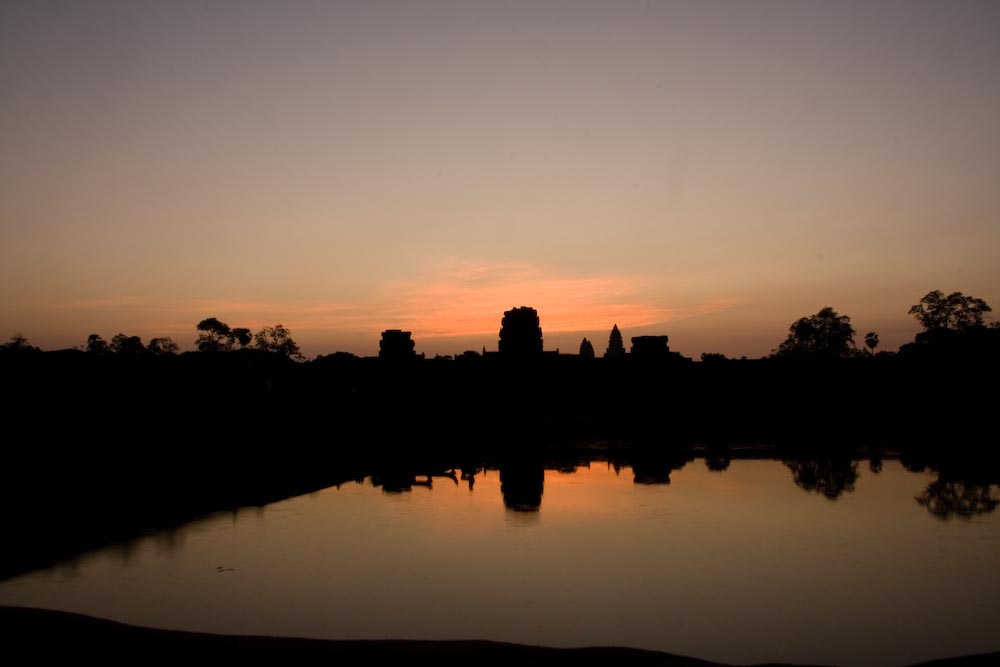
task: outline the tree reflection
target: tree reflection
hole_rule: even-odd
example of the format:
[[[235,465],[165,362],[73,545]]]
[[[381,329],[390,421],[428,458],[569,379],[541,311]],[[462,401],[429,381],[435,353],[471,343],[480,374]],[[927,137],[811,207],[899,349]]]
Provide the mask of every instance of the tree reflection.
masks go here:
[[[811,459],[809,460],[784,460],[783,463],[792,471],[795,484],[806,491],[820,493],[830,500],[836,500],[845,492],[853,492],[855,483],[858,477],[858,463],[848,459]]]
[[[930,483],[921,495],[916,497],[916,501],[923,506],[935,517],[946,520],[956,517],[967,519],[979,514],[985,514],[994,511],[1000,502],[992,493],[992,485],[952,480],[939,479]]]

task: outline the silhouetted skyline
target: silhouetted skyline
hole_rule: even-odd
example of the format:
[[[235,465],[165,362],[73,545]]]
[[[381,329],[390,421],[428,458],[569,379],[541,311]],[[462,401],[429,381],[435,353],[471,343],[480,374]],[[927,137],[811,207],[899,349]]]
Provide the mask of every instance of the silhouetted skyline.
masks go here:
[[[907,311],[925,329],[900,349],[920,347],[942,350],[942,345],[960,347],[973,355],[995,346],[1000,323],[991,319],[992,309],[984,299],[958,292],[946,294],[932,289]],[[772,357],[811,357],[844,358],[856,356],[875,356],[880,340],[877,332],[869,331],[860,341],[849,317],[828,306],[816,313],[793,321],[784,340],[770,351]],[[197,322],[195,348],[201,352],[228,352],[247,349],[252,342],[255,349],[301,360],[306,359],[289,330],[280,323],[263,327],[255,334],[247,327],[232,327],[214,316]],[[497,349],[507,359],[537,357],[545,352],[543,331],[538,311],[530,306],[518,306],[504,311],[501,321]],[[108,343],[100,334],[91,333],[84,344],[69,348],[95,353],[174,355],[182,349],[171,337],[154,337],[144,346],[141,337],[118,332]],[[671,352],[666,334],[631,336],[631,350],[626,352],[623,336],[616,322],[611,328],[603,358],[608,359],[622,358],[628,355],[647,361],[685,358],[679,352]],[[426,359],[426,353],[417,353],[411,331],[382,330],[378,356],[384,360]],[[39,350],[19,331],[0,344],[0,351]],[[585,336],[580,343],[578,357],[593,359],[596,355],[592,344]],[[480,356],[476,349],[444,355],[435,355],[435,359]],[[718,352],[701,354],[701,361],[724,361],[728,357]],[[353,352],[337,350],[326,354],[356,356]],[[878,352],[880,356],[896,354],[884,349]],[[559,348],[546,352],[558,355]],[[482,354],[489,353],[484,344]]]
[[[375,356],[382,329],[409,331],[427,356],[482,348],[496,340],[496,315],[515,304],[529,303],[542,315],[546,349],[576,350],[585,335],[603,353],[607,327],[615,322],[629,336],[669,334],[671,348],[697,359],[703,351],[758,358],[770,351],[790,319],[830,306],[851,316],[858,331],[878,331],[882,349],[895,350],[919,331],[905,311],[914,297],[931,289],[962,290],[1000,304],[1000,204],[996,196],[1000,142],[1000,4],[982,1],[841,3],[765,1],[748,3],[597,1],[361,3],[156,3],[110,0],[98,3],[1,3],[0,8],[0,143],[0,335],[20,331],[45,350],[69,347],[91,332],[173,338],[185,347],[191,324],[211,316],[255,331],[278,321],[293,331],[306,357],[339,349]]]

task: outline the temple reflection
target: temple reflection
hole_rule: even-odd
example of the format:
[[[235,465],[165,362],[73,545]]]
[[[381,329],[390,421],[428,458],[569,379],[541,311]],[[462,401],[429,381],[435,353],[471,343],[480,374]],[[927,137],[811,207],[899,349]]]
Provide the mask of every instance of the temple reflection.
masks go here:
[[[416,488],[431,491],[438,485],[462,489],[466,494],[492,500],[498,492],[503,507],[513,522],[530,526],[542,509],[546,473],[574,476],[598,463],[639,487],[670,486],[676,474],[698,458],[703,460],[691,474],[712,473],[700,483],[712,485],[711,479],[727,478],[743,459],[768,459],[791,472],[791,482],[803,491],[836,501],[853,492],[862,474],[868,480],[883,477],[888,466],[928,477],[906,494],[907,501],[921,507],[928,517],[940,520],[970,520],[995,512],[1000,503],[1000,467],[986,458],[971,464],[950,459],[929,458],[915,450],[900,454],[868,449],[869,457],[848,454],[772,459],[778,451],[712,445],[694,450],[646,443],[641,446],[621,446],[615,443],[595,447],[555,447],[524,450],[499,456],[439,456],[425,460],[415,453],[366,461],[351,457],[342,462],[331,459],[329,468],[321,477],[327,482],[320,488],[339,489],[343,485],[369,485],[388,495],[407,494]],[[181,523],[158,526],[156,551],[167,554],[182,552],[186,547],[186,532]],[[249,517],[263,522],[270,498],[262,498],[260,503],[231,505],[224,511],[232,526]],[[128,565],[136,559],[132,541],[140,535],[111,532],[103,544],[115,544],[117,561]],[[96,538],[74,547],[78,552],[102,545]],[[99,513],[80,519],[80,525],[100,524]],[[484,476],[496,473],[498,478],[476,484]],[[71,558],[75,551],[67,548],[67,556]],[[312,490],[311,497],[323,495]]]
[[[523,461],[509,462],[501,466],[500,473],[501,492],[504,504],[507,509],[516,512],[539,512],[541,505],[543,492],[545,469],[540,461],[536,462]]]

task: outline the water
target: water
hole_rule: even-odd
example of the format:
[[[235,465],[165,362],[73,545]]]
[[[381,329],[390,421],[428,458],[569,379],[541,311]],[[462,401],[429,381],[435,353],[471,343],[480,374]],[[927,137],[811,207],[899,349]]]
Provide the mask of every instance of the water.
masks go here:
[[[644,475],[596,461],[571,473],[546,470],[539,511],[527,512],[505,508],[498,470],[479,472],[473,482],[434,477],[431,486],[393,494],[366,481],[231,514],[220,514],[0,583],[0,603],[63,609],[149,626],[217,632],[335,638],[489,639],[558,646],[617,645],[661,650],[734,663],[777,661],[857,665],[899,665],[940,657],[1000,649],[1000,513],[992,512],[999,489],[987,486],[979,513],[942,520],[917,501],[937,475],[909,472],[892,460],[875,476],[864,461],[821,472],[833,485],[814,482],[811,469],[794,469],[774,460],[734,460],[725,472],[711,472],[700,459],[670,473],[670,484],[637,484]],[[524,479],[505,470],[507,504],[523,506]]]

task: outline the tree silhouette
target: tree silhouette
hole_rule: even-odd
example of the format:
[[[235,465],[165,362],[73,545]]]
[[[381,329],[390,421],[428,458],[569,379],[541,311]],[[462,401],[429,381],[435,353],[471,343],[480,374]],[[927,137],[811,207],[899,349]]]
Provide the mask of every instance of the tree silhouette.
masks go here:
[[[867,332],[864,337],[865,344],[869,349],[871,355],[874,355],[874,349],[878,346],[879,342],[879,338],[876,332]]]
[[[964,295],[958,291],[945,296],[940,290],[934,290],[923,297],[918,304],[911,307],[908,312],[914,316],[926,330],[941,329],[948,329],[962,332],[976,326],[984,326],[987,314],[991,312],[990,306],[982,299]]]
[[[232,349],[234,338],[233,333],[229,326],[216,318],[212,317],[203,320],[196,325],[196,329],[201,332],[196,340],[196,345],[199,351],[206,352],[215,352],[228,351]]]
[[[855,332],[851,325],[849,317],[840,315],[831,307],[825,307],[815,315],[801,318],[791,325],[786,339],[775,352],[775,356],[801,356],[834,358],[850,356],[855,350],[854,338]]]
[[[38,348],[31,345],[26,337],[20,333],[16,333],[10,337],[7,343],[0,345],[0,349],[15,351],[38,351]]]
[[[118,333],[112,339],[108,347],[111,352],[123,355],[138,355],[144,353],[146,349],[138,336],[129,336],[122,333]]]
[[[622,336],[616,324],[612,328],[609,338],[609,343],[604,356],[606,358],[619,358],[625,356],[625,350]]]
[[[579,354],[581,358],[588,359],[595,359],[595,351],[593,346],[591,342],[585,337],[581,341],[580,347]]]
[[[234,341],[240,345],[241,349],[245,349],[250,343],[253,336],[248,328],[232,328],[230,334],[231,340]]]
[[[104,354],[108,352],[108,343],[99,335],[95,333],[88,336],[86,347],[87,352],[95,354]]]
[[[147,351],[155,355],[175,355],[179,350],[179,346],[169,337],[159,337],[157,338],[152,338],[148,344]]]
[[[302,355],[298,346],[290,336],[290,331],[279,323],[272,327],[265,326],[256,334],[254,344],[256,349],[268,352],[277,353],[284,355],[290,358],[302,359]]]

